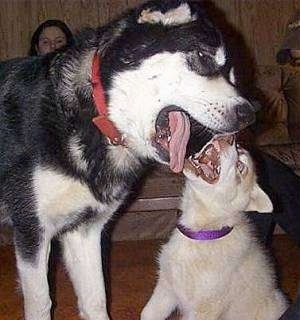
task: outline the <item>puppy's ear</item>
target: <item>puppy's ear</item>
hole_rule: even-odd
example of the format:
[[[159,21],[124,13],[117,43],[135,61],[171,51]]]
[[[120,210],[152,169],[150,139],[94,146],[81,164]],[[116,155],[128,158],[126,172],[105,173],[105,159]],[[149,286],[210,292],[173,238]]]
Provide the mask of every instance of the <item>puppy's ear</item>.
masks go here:
[[[247,208],[245,211],[255,211],[263,213],[272,212],[273,210],[273,205],[270,199],[266,193],[259,187],[257,183],[255,183],[254,187],[251,194],[251,198]]]

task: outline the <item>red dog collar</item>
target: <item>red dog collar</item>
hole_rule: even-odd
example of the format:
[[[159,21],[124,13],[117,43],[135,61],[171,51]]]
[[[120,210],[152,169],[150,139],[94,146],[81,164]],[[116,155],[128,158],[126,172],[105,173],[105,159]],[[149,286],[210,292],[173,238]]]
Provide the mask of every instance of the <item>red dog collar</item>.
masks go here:
[[[105,99],[104,90],[101,82],[100,73],[100,58],[97,51],[93,56],[92,71],[92,76],[93,98],[94,102],[99,115],[91,120],[97,127],[109,140],[111,144],[118,145],[124,145],[124,140],[122,136],[114,124],[108,117],[108,112],[107,105]]]

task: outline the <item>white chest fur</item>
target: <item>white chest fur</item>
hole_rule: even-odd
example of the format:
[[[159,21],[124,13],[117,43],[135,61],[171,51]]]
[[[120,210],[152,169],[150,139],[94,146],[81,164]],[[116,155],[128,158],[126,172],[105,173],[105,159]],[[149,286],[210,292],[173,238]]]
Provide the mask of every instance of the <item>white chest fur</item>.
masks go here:
[[[119,207],[119,200],[109,204],[103,204],[96,199],[86,184],[85,184],[80,181],[52,169],[40,167],[37,167],[34,172],[33,179],[34,191],[38,215],[42,224],[45,226],[52,226],[54,232],[75,220],[78,215],[82,213],[84,209],[89,208],[96,211],[98,213],[103,213],[103,218],[107,218]]]

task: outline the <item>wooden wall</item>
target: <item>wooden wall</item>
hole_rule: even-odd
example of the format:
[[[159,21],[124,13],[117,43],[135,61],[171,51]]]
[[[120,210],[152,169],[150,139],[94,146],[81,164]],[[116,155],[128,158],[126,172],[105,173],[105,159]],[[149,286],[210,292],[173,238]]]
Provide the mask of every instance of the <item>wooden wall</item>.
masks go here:
[[[295,14],[295,11],[300,9],[300,0],[214,0],[215,5],[225,12],[226,18],[242,35],[246,44],[250,50],[252,55],[259,65],[272,65],[276,63],[274,58],[281,44],[286,28],[287,21]]]
[[[0,0],[0,60],[20,56],[26,55],[29,49],[31,36],[40,23],[48,19],[60,19],[67,23],[73,32],[76,32],[83,27],[95,27],[106,23],[122,12],[142,2],[138,0]]]
[[[75,33],[84,26],[96,26],[104,24],[128,8],[142,2],[144,0],[0,0],[0,60],[26,55],[28,51],[31,36],[38,24],[47,19],[52,18],[63,19]],[[279,46],[285,30],[286,23],[289,18],[296,9],[300,9],[300,0],[214,0],[210,1],[204,0],[206,5],[210,8],[210,12],[215,15],[217,20],[226,20],[230,22],[235,29],[243,36],[245,43],[252,55],[259,65],[270,65],[275,64],[274,55]]]

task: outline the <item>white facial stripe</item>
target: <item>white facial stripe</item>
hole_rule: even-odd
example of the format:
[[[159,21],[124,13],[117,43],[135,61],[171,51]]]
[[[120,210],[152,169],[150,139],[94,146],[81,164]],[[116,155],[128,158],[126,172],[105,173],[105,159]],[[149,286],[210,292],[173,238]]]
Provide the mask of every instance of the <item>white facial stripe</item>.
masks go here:
[[[223,47],[219,47],[216,52],[215,56],[215,60],[216,62],[219,66],[223,66],[225,64],[226,60],[226,56],[224,50],[224,48]]]
[[[148,9],[143,10],[138,20],[138,23],[149,23],[153,24],[157,23],[161,23],[165,25],[177,25],[186,23],[197,20],[195,15],[191,15],[191,11],[189,5],[185,3],[174,9],[172,9],[164,13],[160,11],[152,11]]]

